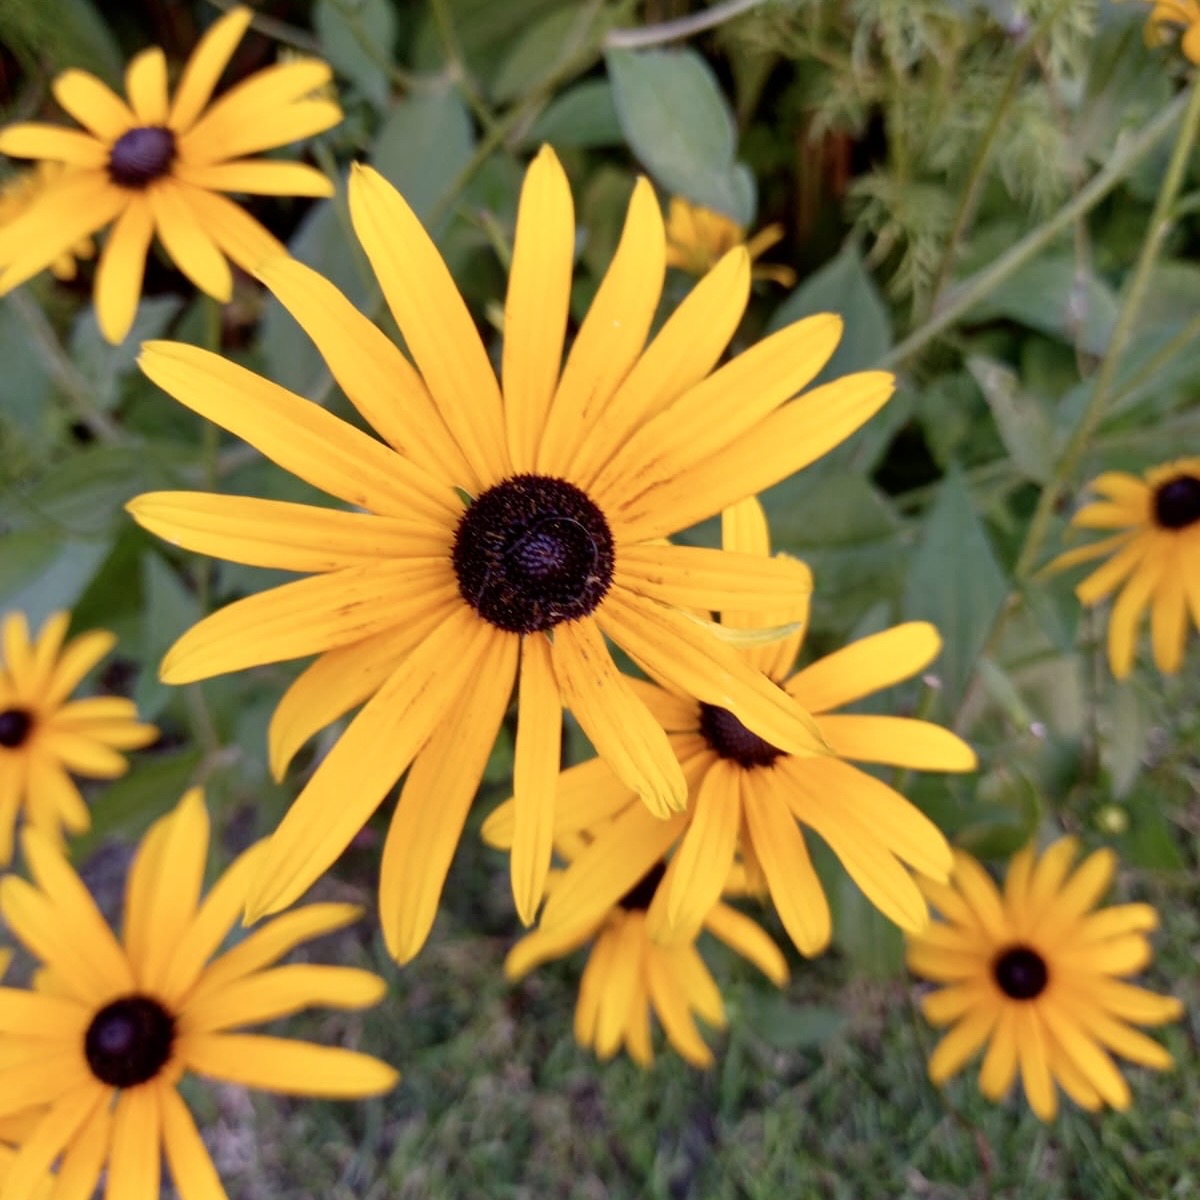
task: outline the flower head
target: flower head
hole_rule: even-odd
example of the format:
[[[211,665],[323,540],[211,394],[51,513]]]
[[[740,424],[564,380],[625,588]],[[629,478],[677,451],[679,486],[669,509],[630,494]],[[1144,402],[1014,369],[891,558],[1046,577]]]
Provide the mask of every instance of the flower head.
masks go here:
[[[260,843],[240,856],[202,898],[209,837],[209,819],[198,789],[146,833],[131,867],[126,888],[123,938],[118,942],[80,879],[56,847],[37,830],[26,830],[23,845],[34,883],[10,875],[0,883],[0,909],[14,935],[42,964],[35,990],[0,988],[0,1030],[7,1053],[0,1060],[0,1117],[43,1105],[45,1110],[23,1139],[5,1185],[4,1200],[26,1200],[36,1180],[61,1156],[57,1188],[87,1197],[107,1162],[109,1196],[156,1198],[162,1151],[182,1198],[226,1196],[177,1086],[186,1071],[237,1084],[297,1095],[348,1098],[380,1094],[395,1085],[396,1072],[378,1060],[353,1051],[240,1031],[317,1005],[356,1010],[378,1003],[386,988],[380,977],[356,968],[307,964],[276,966],[277,960],[301,942],[348,924],[360,915],[352,904],[314,904],[276,918],[221,955],[218,949],[242,910],[247,884],[265,847]]]
[[[1181,31],[1180,46],[1185,56],[1193,63],[1200,64],[1200,2],[1196,0],[1145,0],[1154,5],[1146,23],[1146,40],[1151,45],[1158,45],[1168,37],[1168,32]]]
[[[617,253],[562,366],[572,272],[575,221],[566,173],[548,147],[530,165],[520,199],[499,382],[470,315],[433,243],[399,193],[370,168],[356,168],[349,185],[351,219],[417,367],[323,278],[294,260],[275,260],[259,274],[317,344],[341,388],[389,444],[378,442],[317,406],[211,353],[187,345],[149,343],[139,361],[149,377],[187,406],[230,430],[300,477],[364,512],[190,493],[149,493],[128,506],[139,523],[178,545],[241,562],[308,573],[309,577],[233,603],[186,632],[163,660],[163,678],[176,684],[263,663],[320,655],[285,694],[269,729],[271,762],[278,774],[312,733],[366,702],[299,795],[274,837],[250,899],[252,916],[285,907],[330,866],[411,763],[384,849],[379,902],[387,944],[401,962],[418,952],[433,922],[442,884],[515,684],[519,711],[514,774],[517,807],[512,872],[517,911],[531,921],[549,869],[562,714],[568,707],[616,774],[661,817],[687,803],[684,777],[661,724],[614,665],[605,637],[682,691],[728,707],[749,727],[796,755],[826,753],[821,736],[799,704],[754,670],[697,610],[773,611],[807,588],[808,573],[796,563],[667,544],[664,538],[799,469],[843,440],[887,401],[893,379],[878,371],[849,376],[788,402],[824,365],[838,341],[841,321],[827,314],[790,325],[714,372],[748,302],[749,270],[745,250],[734,249],[693,291],[647,346],[666,271],[662,217],[648,181],[637,183]]]
[[[667,245],[667,264],[694,275],[701,276],[711,269],[727,252],[737,246],[744,245],[754,265],[751,272],[754,277],[769,279],[786,287],[793,286],[796,278],[795,271],[785,265],[756,263],[759,257],[783,238],[783,228],[778,224],[769,225],[747,240],[744,228],[725,215],[676,196],[669,201],[666,229]]]
[[[199,42],[169,101],[166,57],[158,46],[141,51],[126,68],[126,101],[89,73],[74,68],[59,75],[52,86],[57,101],[84,129],[23,122],[0,131],[0,152],[19,157],[61,162],[71,167],[22,217],[0,230],[0,296],[28,279],[87,236],[113,223],[96,275],[96,309],[101,330],[111,343],[121,342],[131,326],[140,293],[146,254],[156,231],[170,258],[198,288],[221,301],[231,298],[232,278],[227,258],[250,272],[265,258],[286,252],[280,242],[222,192],[326,197],[333,186],[318,170],[300,163],[244,157],[324,131],[342,119],[337,103],[309,95],[331,78],[329,65],[313,59],[273,66],[242,81],[210,105],[213,89],[253,17],[250,9],[238,6],[214,23]]]
[[[1108,472],[1094,479],[1089,486],[1103,498],[1080,507],[1070,523],[1078,528],[1120,531],[1065,553],[1051,562],[1049,570],[1059,570],[1108,555],[1107,561],[1075,587],[1081,603],[1090,607],[1119,589],[1109,622],[1108,651],[1111,668],[1116,678],[1126,678],[1133,666],[1139,625],[1148,606],[1151,614],[1151,638],[1155,663],[1162,672],[1175,673],[1181,665],[1190,623],[1200,630],[1200,458],[1184,458],[1152,468],[1141,479],[1124,472]]]
[[[70,695],[83,678],[116,643],[113,634],[94,630],[63,644],[70,618],[65,612],[51,615],[33,640],[24,613],[14,612],[4,616],[0,646],[0,865],[8,865],[12,856],[14,829],[19,813],[54,841],[61,840],[62,831],[80,832],[90,827],[89,811],[69,772],[96,779],[115,779],[127,770],[126,760],[118,751],[141,748],[156,740],[158,729],[138,721],[132,700],[107,695],[71,701]]]
[[[62,163],[44,160],[31,169],[20,172],[0,184],[0,231],[39,203],[45,192],[63,179],[71,170]],[[56,278],[65,281],[75,278],[77,271],[76,258],[92,258],[96,252],[92,238],[84,236],[64,250],[48,265]]]
[[[689,785],[689,807],[663,821],[648,814],[606,764],[596,759],[567,769],[559,779],[555,831],[560,836],[602,820],[610,820],[572,864],[547,902],[541,926],[549,931],[590,922],[661,857],[670,854],[666,876],[647,917],[650,934],[665,943],[694,938],[711,906],[720,898],[739,854],[752,892],[768,891],[795,946],[807,956],[822,952],[831,935],[830,910],[809,856],[801,826],[823,837],[871,902],[903,928],[918,931],[928,920],[927,905],[908,868],[945,880],[951,867],[951,848],[932,822],[890,786],[852,765],[853,760],[924,770],[965,771],[975,768],[975,753],[954,734],[930,722],[901,717],[840,713],[835,710],[914,675],[937,655],[941,643],[933,627],[912,622],[866,638],[792,673],[803,640],[806,597],[766,618],[727,610],[722,620],[735,627],[796,621],[799,627],[789,637],[744,650],[747,661],[811,712],[832,754],[820,757],[792,755],[752,730],[726,708],[689,697],[676,688],[633,680],[627,682],[666,728]],[[769,554],[768,530],[761,507],[753,498],[726,511],[723,520],[725,549],[749,557]],[[490,816],[482,833],[495,846],[511,844],[514,812],[510,801]]]
[[[512,948],[504,964],[507,978],[517,980],[544,962],[562,957],[591,942],[591,950],[580,985],[574,1024],[576,1041],[603,1060],[611,1057],[623,1046],[637,1063],[645,1068],[653,1062],[651,1014],[656,1014],[673,1048],[692,1065],[703,1068],[713,1064],[712,1052],[700,1034],[693,1013],[714,1029],[724,1029],[726,1020],[720,992],[695,944],[695,936],[667,947],[649,937],[646,915],[662,882],[664,867],[658,862],[604,910],[583,925],[568,931],[535,929]],[[719,899],[704,916],[703,927],[760,969],[776,986],[783,986],[789,977],[785,960],[777,946],[754,921]],[[565,839],[578,853],[588,842],[587,834]],[[555,871],[550,878],[550,895],[564,876]],[[569,860],[573,851],[559,846]]]
[[[1121,979],[1143,969],[1153,956],[1146,934],[1158,924],[1155,909],[1144,903],[1095,908],[1112,879],[1117,860],[1110,850],[1096,851],[1071,873],[1079,848],[1073,838],[1060,838],[1039,857],[1030,845],[1012,859],[1002,893],[977,861],[960,850],[950,884],[922,883],[942,919],[908,940],[908,963],[914,973],[943,985],[924,998],[921,1009],[934,1026],[954,1026],[935,1049],[929,1063],[930,1078],[940,1084],[953,1075],[987,1042],[980,1074],[980,1089],[990,1100],[1003,1097],[1019,1068],[1028,1102],[1041,1120],[1052,1120],[1057,1110],[1056,1082],[1083,1109],[1128,1108],[1131,1095],[1109,1052],[1158,1070],[1171,1067],[1171,1058],[1161,1046],[1133,1028],[1133,1024],[1158,1025],[1176,1019],[1183,1009],[1175,998],[1155,994]]]

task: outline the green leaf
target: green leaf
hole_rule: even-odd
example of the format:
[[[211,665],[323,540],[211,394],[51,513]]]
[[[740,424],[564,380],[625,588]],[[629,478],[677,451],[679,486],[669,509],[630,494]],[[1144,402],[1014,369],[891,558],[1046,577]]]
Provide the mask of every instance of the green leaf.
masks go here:
[[[390,71],[396,37],[396,16],[390,0],[318,0],[313,16],[314,27],[320,41],[323,55],[337,71],[351,81],[380,110],[386,107],[391,91]]]
[[[594,80],[588,79],[559,94],[538,118],[521,143],[527,147],[536,147],[548,142],[558,148],[597,148],[622,144],[622,131],[614,103],[611,83],[606,79]]]
[[[201,617],[198,599],[183,583],[171,566],[157,553],[145,552],[141,560],[143,603],[141,660],[147,668],[140,673],[135,690],[134,699],[143,718],[152,721],[178,691],[159,680],[158,667],[170,646]]]
[[[372,161],[378,170],[400,190],[418,217],[428,224],[439,205],[443,205],[463,168],[470,159],[474,149],[474,136],[470,116],[458,92],[446,79],[425,90],[413,92],[394,107],[383,123],[375,142]]]
[[[1047,483],[1052,475],[1056,457],[1056,437],[1053,422],[1036,398],[1021,389],[1018,374],[1000,362],[979,356],[969,356],[966,365],[982,391],[1003,442],[1017,468],[1028,478],[1040,483]]]
[[[955,835],[956,844],[983,860],[1007,859],[1032,839],[1046,811],[1046,804],[1035,782],[1023,770],[1001,767],[982,778],[976,790],[975,802],[966,816],[966,821]]]
[[[0,413],[0,432],[20,433],[34,449],[44,449],[52,441],[57,423],[57,413],[51,402],[54,391],[52,380],[42,358],[33,351],[29,335],[13,304],[7,301],[0,302],[0,363],[4,364],[3,404]],[[8,460],[0,474],[1,479],[13,469],[14,464]],[[12,447],[6,437],[5,458],[12,454]]]
[[[1110,773],[1114,798],[1121,799],[1127,795],[1143,769],[1150,736],[1157,722],[1148,697],[1143,696],[1136,684],[1127,684],[1114,690],[1109,719],[1106,723],[1106,735],[1101,741],[1102,760]]]
[[[928,620],[936,626],[943,640],[943,651],[931,668],[942,680],[943,712],[954,712],[1008,591],[1008,582],[997,560],[959,468],[950,468],[922,528],[912,560],[903,607],[906,618]]]
[[[753,179],[735,159],[736,131],[733,114],[710,67],[700,55],[690,50],[609,51],[605,54],[617,112],[628,143],[642,164],[665,190],[726,214],[744,227],[752,223],[755,207]]]
[[[490,86],[491,98],[498,104],[507,104],[533,92],[552,78],[566,61],[574,57],[595,39],[594,28],[599,10],[590,6],[568,5],[544,15],[524,30],[501,61]]]
[[[1047,256],[1035,259],[995,288],[988,296],[969,311],[969,321],[976,322],[1002,318],[1057,338],[1092,355],[1102,355],[1108,347],[1118,308],[1117,299],[1111,288],[1094,273],[1077,265],[1073,258],[1062,256]]]
[[[38,625],[51,612],[72,607],[108,554],[112,541],[105,539],[80,540],[73,539],[51,540],[40,529],[6,533],[0,540],[0,610],[25,612],[32,625]]]
[[[775,331],[802,318],[819,313],[832,312],[841,316],[845,326],[841,340],[830,361],[814,382],[818,384],[845,374],[875,367],[892,345],[892,330],[888,311],[876,285],[867,271],[856,245],[849,242],[838,255],[799,285],[775,310],[768,325],[768,331]]]
[[[100,333],[94,305],[83,310],[73,328],[70,344],[71,358],[92,386],[94,399],[100,408],[110,412],[118,406],[126,380],[136,371],[136,361],[143,341],[160,337],[180,308],[180,300],[174,297],[146,298],[139,303],[134,323],[127,337],[117,346],[110,345]]]
[[[1128,800],[1130,825],[1122,840],[1122,861],[1132,866],[1145,869],[1173,871],[1186,869],[1187,865],[1179,849],[1180,833],[1163,811],[1161,794],[1157,789],[1149,790],[1138,789]]]
[[[790,1051],[813,1049],[822,1045],[841,1033],[849,1020],[844,1013],[823,1005],[796,1005],[794,1000],[777,992],[748,991],[742,1001],[746,1025],[753,1028],[763,1039],[776,1049]]]

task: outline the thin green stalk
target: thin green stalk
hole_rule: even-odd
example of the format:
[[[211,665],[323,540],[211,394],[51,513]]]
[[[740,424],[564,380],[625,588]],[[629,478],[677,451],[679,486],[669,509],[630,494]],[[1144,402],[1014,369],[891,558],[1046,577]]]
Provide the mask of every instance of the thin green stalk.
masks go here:
[[[70,403],[78,419],[98,441],[110,444],[124,444],[131,440],[127,434],[96,402],[90,383],[70,358],[40,306],[19,290],[8,295],[7,301],[26,327],[32,345],[50,376]]]
[[[451,77],[459,86],[477,120],[485,131],[494,130],[498,119],[474,81],[466,63],[453,21],[448,0],[430,0],[431,10]]]
[[[925,348],[1039,253],[1075,221],[1102,201],[1169,132],[1187,105],[1187,96],[1180,96],[1163,110],[1139,132],[1117,147],[1106,165],[1073,200],[1052,217],[1032,231],[991,265],[978,271],[951,292],[942,307],[881,359],[878,366],[885,369],[898,366]]]
[[[1200,333],[1200,316],[1196,316],[1183,327],[1134,373],[1123,381],[1121,389],[1113,398],[1109,406],[1110,412],[1119,411],[1144,383],[1158,375],[1177,355],[1194,344]]]
[[[748,12],[762,4],[765,0],[724,0],[699,13],[643,28],[613,30],[606,36],[604,44],[606,49],[633,49],[659,45],[682,39],[718,26]]]
[[[1193,83],[1182,126],[1151,216],[1147,232],[1106,353],[1097,373],[1090,398],[1058,461],[1053,475],[1042,492],[1015,567],[1015,575],[1019,582],[1028,575],[1041,550],[1051,518],[1059,500],[1075,473],[1097,426],[1102,418],[1119,361],[1135,325],[1152,271],[1163,243],[1173,223],[1173,209],[1200,126],[1200,84]]]

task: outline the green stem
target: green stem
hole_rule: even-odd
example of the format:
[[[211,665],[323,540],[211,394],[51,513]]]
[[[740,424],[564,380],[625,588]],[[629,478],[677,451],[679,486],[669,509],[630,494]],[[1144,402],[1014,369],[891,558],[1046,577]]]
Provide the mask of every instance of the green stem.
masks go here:
[[[130,442],[129,436],[96,402],[90,383],[70,358],[40,306],[19,290],[8,295],[7,301],[26,327],[31,341],[49,375],[73,407],[75,414],[97,440],[111,444],[121,444]]]
[[[1015,576],[1019,582],[1028,575],[1041,549],[1057,504],[1076,471],[1092,436],[1103,415],[1119,361],[1133,331],[1158,254],[1173,222],[1173,209],[1200,125],[1200,84],[1193,84],[1179,135],[1152,213],[1146,235],[1107,350],[1096,376],[1090,398],[1058,461],[1054,474],[1042,492],[1015,567]]]
[[[486,131],[494,130],[498,119],[474,81],[466,64],[450,10],[448,0],[430,0],[431,10],[451,77],[461,90],[480,125]]]
[[[1032,231],[991,265],[975,273],[951,292],[942,307],[931,315],[928,321],[889,351],[877,365],[883,369],[898,366],[931,343],[1040,252],[1074,222],[1104,199],[1169,132],[1186,106],[1187,96],[1180,96],[1163,110],[1139,132],[1114,151],[1106,165],[1073,200],[1047,221]]]
[[[715,27],[744,14],[759,6],[764,0],[723,0],[700,13],[643,28],[613,30],[606,36],[604,45],[606,49],[632,49],[659,45],[682,39]]]
[[[1194,344],[1200,333],[1200,316],[1196,316],[1181,329],[1135,372],[1123,381],[1121,389],[1113,398],[1109,405],[1110,413],[1120,411],[1133,395],[1149,380],[1157,376],[1173,358]]]

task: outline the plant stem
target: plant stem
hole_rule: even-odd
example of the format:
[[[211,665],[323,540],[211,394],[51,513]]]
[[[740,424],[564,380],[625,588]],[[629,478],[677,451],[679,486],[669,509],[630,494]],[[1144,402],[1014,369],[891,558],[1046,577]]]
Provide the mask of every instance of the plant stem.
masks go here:
[[[1097,373],[1090,398],[1062,452],[1053,475],[1041,494],[1015,567],[1014,575],[1019,582],[1028,575],[1042,547],[1055,507],[1075,472],[1102,417],[1118,364],[1135,325],[1151,274],[1162,245],[1172,225],[1174,204],[1183,181],[1188,160],[1200,126],[1200,84],[1193,84],[1182,126],[1154,207],[1140,253],[1106,353]]]
[[[477,120],[485,131],[491,132],[497,124],[497,118],[473,79],[465,61],[447,0],[430,0],[431,10],[445,57],[450,77],[460,88]]]
[[[96,403],[90,384],[68,355],[40,306],[21,290],[8,294],[7,301],[25,325],[32,343],[50,376],[71,404],[79,420],[99,442],[122,444],[130,441],[129,435]]]
[[[1137,133],[1115,149],[1106,165],[1073,200],[1052,217],[1027,235],[995,262],[975,273],[950,293],[945,304],[922,325],[889,351],[877,365],[883,369],[898,366],[926,347],[1041,251],[1078,218],[1092,209],[1127,176],[1135,165],[1158,144],[1170,130],[1187,104],[1187,96],[1180,96]]]
[[[723,0],[702,12],[643,28],[612,30],[604,40],[604,49],[632,49],[659,45],[682,39],[715,27],[750,11],[761,4],[764,0]]]

